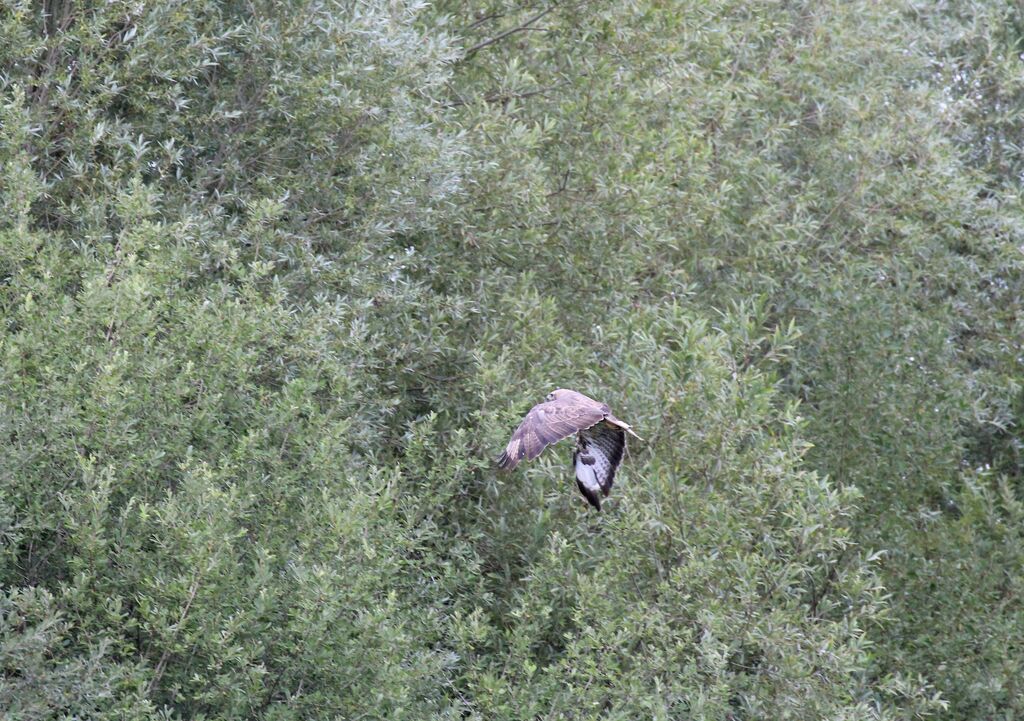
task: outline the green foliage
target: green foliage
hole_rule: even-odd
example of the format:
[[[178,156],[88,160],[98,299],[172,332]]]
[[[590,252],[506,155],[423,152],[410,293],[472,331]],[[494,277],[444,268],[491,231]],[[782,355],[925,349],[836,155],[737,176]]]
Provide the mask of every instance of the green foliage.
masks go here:
[[[1008,718],[1022,710],[1021,503],[1021,254],[1015,10],[1004,3],[676,2],[522,5],[510,2],[13,2],[0,13],[0,438],[0,704],[15,718],[591,718],[820,719]],[[562,446],[507,475],[492,462],[525,409],[558,385],[605,399],[647,439],[632,445],[603,514],[592,514],[574,493]]]
[[[90,639],[88,645],[74,643],[72,629],[52,594],[41,588],[23,588],[5,592],[0,598],[0,665],[3,675],[0,685],[0,701],[9,719],[44,719],[74,716],[104,719],[147,718],[153,709],[135,684],[129,667],[111,661],[110,640],[99,635]]]

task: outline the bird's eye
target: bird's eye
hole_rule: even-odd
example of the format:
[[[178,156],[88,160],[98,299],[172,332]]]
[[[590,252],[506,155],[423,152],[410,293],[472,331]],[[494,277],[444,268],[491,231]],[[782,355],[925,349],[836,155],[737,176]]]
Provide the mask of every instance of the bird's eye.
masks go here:
[[[546,401],[550,402],[554,400],[554,398],[555,398],[553,393],[549,393],[546,397]]]

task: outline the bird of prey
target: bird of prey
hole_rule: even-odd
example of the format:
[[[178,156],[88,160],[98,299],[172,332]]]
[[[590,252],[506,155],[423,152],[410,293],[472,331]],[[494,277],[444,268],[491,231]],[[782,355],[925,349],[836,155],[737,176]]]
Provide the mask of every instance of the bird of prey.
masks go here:
[[[512,436],[497,464],[503,469],[512,470],[524,458],[532,461],[548,446],[575,433],[577,442],[573,457],[577,486],[584,497],[596,510],[601,511],[601,497],[609,495],[616,471],[624,454],[627,433],[642,441],[629,425],[612,415],[609,406],[573,390],[557,389],[547,395],[545,402],[536,405],[529,411]]]

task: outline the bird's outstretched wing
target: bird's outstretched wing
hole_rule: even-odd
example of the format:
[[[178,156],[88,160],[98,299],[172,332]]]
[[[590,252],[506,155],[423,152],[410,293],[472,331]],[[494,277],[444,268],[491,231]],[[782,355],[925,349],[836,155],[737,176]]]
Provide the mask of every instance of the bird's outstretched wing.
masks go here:
[[[601,496],[607,497],[612,487],[616,471],[622,459],[626,444],[626,429],[606,421],[580,431],[573,459],[578,488],[589,503],[599,511],[601,510]]]
[[[602,421],[609,411],[608,406],[578,394],[572,396],[559,398],[536,405],[530,410],[512,436],[505,450],[498,460],[498,465],[505,470],[512,470],[524,457],[528,460],[533,460],[549,445]]]

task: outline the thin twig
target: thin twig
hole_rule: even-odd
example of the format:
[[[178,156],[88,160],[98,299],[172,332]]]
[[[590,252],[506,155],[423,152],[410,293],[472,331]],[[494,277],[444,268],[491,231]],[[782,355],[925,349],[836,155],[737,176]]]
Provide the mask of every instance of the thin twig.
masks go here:
[[[162,677],[171,651],[170,645],[180,630],[187,616],[191,606],[197,594],[200,580],[199,572],[197,570],[190,585],[189,596],[176,624],[174,626],[174,631],[169,640],[169,645],[164,651],[158,663],[153,677],[147,687],[147,695],[152,692]]]
[[[468,49],[460,62],[467,60],[478,51],[496,43],[513,34],[524,31],[536,22],[554,10],[556,6],[552,6],[535,15],[524,23],[501,33],[494,37],[480,42]]]
[[[113,250],[114,257],[111,263],[106,276],[106,284],[108,287],[112,286],[117,270],[123,259],[121,252],[122,237],[117,240],[117,241]]]
[[[505,16],[505,13],[499,13],[495,12],[479,18],[479,19],[467,26],[463,32],[470,31],[491,20],[498,19]]]

